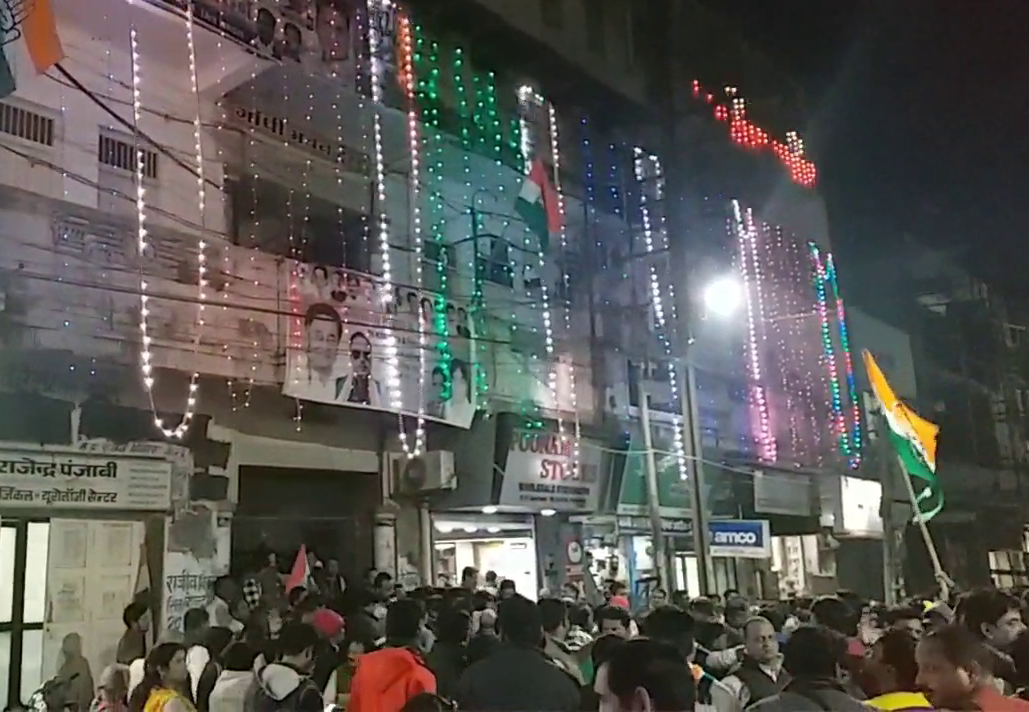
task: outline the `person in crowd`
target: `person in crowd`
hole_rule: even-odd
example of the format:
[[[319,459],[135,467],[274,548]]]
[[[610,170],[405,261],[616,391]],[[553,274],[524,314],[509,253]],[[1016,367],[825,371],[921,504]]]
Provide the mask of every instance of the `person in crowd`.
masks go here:
[[[955,615],[953,609],[945,602],[936,602],[927,606],[922,618],[923,631],[930,631],[951,624],[955,621]]]
[[[972,591],[962,597],[958,607],[958,616],[962,624],[976,637],[981,640],[992,659],[990,667],[992,674],[1006,683],[1007,689],[1013,691],[1018,682],[1017,672],[1008,651],[1016,639],[1026,631],[1026,626],[1023,620],[1019,599],[1008,593],[994,589]]]
[[[918,666],[915,656],[919,635],[904,627],[890,628],[873,644],[865,668],[866,691],[870,697],[868,704],[875,709],[890,712],[920,712],[934,709],[917,684]]]
[[[264,552],[263,565],[254,578],[260,589],[261,607],[267,611],[275,609],[281,610],[285,600],[285,594],[283,577],[279,569],[277,554],[271,550]]]
[[[916,647],[916,660],[918,665],[917,686],[925,691],[934,709],[944,710],[982,710],[986,712],[1029,712],[1029,702],[1003,696],[990,669],[995,657],[981,638],[963,625],[950,625],[931,631],[925,635]]]
[[[258,652],[244,642],[236,642],[229,645],[221,656],[222,662],[220,671],[208,701],[208,712],[242,712],[245,708],[246,696],[254,675],[253,669]]]
[[[818,625],[803,625],[792,633],[784,648],[783,666],[792,678],[781,692],[751,705],[748,709],[754,712],[806,712],[810,711],[857,712],[869,712],[872,708],[850,695],[841,682],[842,667],[847,651],[847,639],[838,632],[827,627]]]
[[[146,636],[147,632],[145,620],[148,609],[147,605],[140,601],[134,601],[124,608],[122,620],[125,626],[125,630],[118,642],[115,661],[127,666],[135,660],[146,656]]]
[[[496,627],[497,623],[497,613],[492,609],[486,609],[479,614],[478,623],[478,628],[470,640],[467,647],[467,657],[469,665],[485,658],[499,647],[501,643]]]
[[[485,574],[484,579],[484,584],[483,588],[495,596],[498,592],[498,576],[496,572],[492,570],[488,570]]]
[[[125,664],[115,663],[106,667],[102,672],[99,681],[99,685],[96,696],[89,708],[89,712],[127,712],[128,692],[128,668]]]
[[[641,638],[627,641],[615,648],[608,659],[598,669],[594,687],[599,700],[599,712],[632,712],[647,710],[677,712],[694,710],[697,699],[696,685],[687,662],[675,648],[662,642]]]
[[[497,598],[503,600],[513,597],[517,594],[517,590],[515,582],[510,579],[505,579],[500,582]]]
[[[195,709],[189,697],[189,679],[186,667],[186,651],[183,645],[176,643],[161,643],[154,647],[146,657],[143,678],[131,693],[128,705],[130,712],[191,712]]]
[[[866,647],[858,636],[859,611],[855,611],[848,603],[838,596],[822,596],[812,603],[811,612],[814,623],[828,628],[844,636],[847,641],[847,653],[844,659],[844,682],[850,693],[856,695],[859,691],[855,681],[862,679]]]
[[[575,654],[584,649],[593,642],[593,632],[594,628],[592,615],[592,611],[589,606],[582,603],[570,603],[568,607],[568,618],[570,627],[566,636],[565,642],[570,652]]]
[[[625,639],[615,635],[609,634],[598,637],[591,647],[589,664],[590,672],[587,685],[581,688],[580,693],[581,710],[585,712],[598,712],[600,703],[600,695],[596,692],[597,672],[605,663],[609,661],[614,651],[625,643]]]
[[[344,646],[345,624],[344,619],[337,612],[320,605],[307,620],[315,629],[319,637],[319,641],[315,651],[315,660],[310,676],[313,682],[323,691],[327,704],[334,703],[337,695],[339,670],[346,664],[348,657]]]
[[[77,709],[87,710],[94,698],[94,681],[88,661],[83,654],[81,636],[77,633],[69,633],[63,638],[61,648],[61,660],[56,679],[62,682],[64,686],[64,698],[69,705],[75,705]]]
[[[385,633],[385,618],[377,618],[378,599],[371,589],[362,588],[354,591],[351,599],[354,606],[353,610],[346,618],[346,627],[355,637],[377,641],[383,640]]]
[[[582,674],[578,663],[565,643],[566,636],[570,626],[568,618],[568,609],[564,602],[557,599],[548,598],[541,600],[538,604],[544,635],[543,651],[564,668],[580,687],[585,684],[585,679]]]
[[[750,618],[750,608],[746,600],[738,596],[731,598],[727,598],[724,614],[724,623],[726,627],[726,647],[734,647],[743,645],[744,640],[743,627]]]
[[[441,613],[436,623],[436,642],[426,656],[426,661],[436,678],[437,692],[445,698],[453,699],[457,683],[467,666],[467,647],[470,638],[471,618],[467,612],[453,607]]]
[[[193,699],[195,706],[199,712],[207,712],[209,699],[222,669],[222,654],[231,642],[234,634],[230,629],[223,627],[214,627],[206,629],[201,644],[207,650],[208,658],[197,682],[195,695]],[[187,662],[189,657],[187,652]]]
[[[339,561],[335,558],[331,558],[326,562],[323,588],[324,588],[323,594],[329,606],[335,609],[339,608],[342,604],[343,597],[347,589],[345,579],[340,571]]]
[[[183,618],[183,642],[186,648],[186,664],[189,677],[189,694],[191,700],[196,700],[201,677],[205,671],[210,660],[210,654],[204,643],[204,638],[209,627],[209,621],[208,614],[205,608],[193,608],[187,610]]]
[[[242,622],[234,618],[232,614],[232,607],[238,598],[236,587],[233,577],[227,575],[218,577],[211,585],[211,589],[209,593],[209,601],[206,607],[209,622],[213,626],[229,628],[234,634],[242,632],[244,626]]]
[[[883,628],[907,630],[917,638],[921,636],[924,630],[923,625],[923,613],[914,606],[895,606],[887,609],[882,613],[879,620]]]
[[[406,599],[390,604],[386,616],[386,643],[384,648],[373,652],[366,653],[361,657],[352,681],[348,712],[364,712],[400,709],[412,698],[423,692],[435,693],[437,686],[436,677],[428,667],[418,647],[420,633],[426,618],[425,610],[418,600]]]
[[[717,608],[713,600],[708,597],[697,597],[689,602],[688,611],[697,623],[720,622],[718,615]]]
[[[498,625],[503,644],[486,658],[470,665],[458,682],[455,697],[459,709],[497,711],[571,712],[579,709],[580,699],[579,690],[572,678],[543,652],[543,625],[538,605],[524,597],[517,595],[500,603],[498,610]]]
[[[743,625],[744,649],[741,662],[721,681],[721,685],[712,690],[712,700],[718,712],[740,712],[749,705],[782,693],[791,678],[790,674],[782,669],[782,656],[779,651],[779,642],[773,625],[766,618],[753,617]]]
[[[319,642],[318,634],[312,625],[299,622],[290,622],[283,627],[278,640],[279,660],[258,668],[247,691],[244,711],[249,712],[273,712],[284,708],[301,712],[321,712],[324,708],[323,691],[310,679],[309,674],[314,665],[315,650]]]
[[[626,639],[630,637],[631,632],[631,617],[627,609],[613,605],[608,605],[599,609],[596,614],[596,619],[600,635],[612,634]]]
[[[479,572],[475,567],[467,566],[462,570],[460,587],[469,591],[473,592],[478,589],[479,577]]]
[[[378,647],[373,639],[365,638],[358,638],[348,633],[342,647],[346,652],[345,662],[337,672],[336,685],[336,704],[345,707],[349,702],[353,679],[360,659],[365,653],[374,651]]]

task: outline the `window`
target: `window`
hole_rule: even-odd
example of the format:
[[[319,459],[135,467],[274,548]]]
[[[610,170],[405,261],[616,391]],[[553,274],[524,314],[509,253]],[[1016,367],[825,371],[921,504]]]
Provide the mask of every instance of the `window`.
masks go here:
[[[367,237],[368,221],[365,215],[336,205],[317,197],[290,191],[279,183],[247,177],[226,180],[226,192],[230,195],[231,215],[231,233],[234,244],[310,263],[346,268],[365,273],[371,272],[371,254]]]
[[[100,164],[135,174],[137,163],[137,147],[132,139],[126,140],[107,134],[101,133],[98,144],[98,160]],[[158,155],[155,151],[145,148],[141,148],[143,164],[143,177],[152,180],[158,180]]]
[[[42,146],[53,147],[55,139],[55,122],[53,118],[7,103],[0,102],[0,133]]]
[[[555,29],[562,29],[564,26],[564,15],[563,0],[540,0],[540,5],[542,20],[545,26]]]
[[[489,241],[489,253],[479,254],[476,261],[479,278],[509,288],[514,288],[514,268],[511,261],[510,247],[506,239],[499,237],[491,237]]]
[[[605,30],[606,25],[603,0],[583,0],[586,23],[586,40],[589,51],[602,56],[606,54]]]

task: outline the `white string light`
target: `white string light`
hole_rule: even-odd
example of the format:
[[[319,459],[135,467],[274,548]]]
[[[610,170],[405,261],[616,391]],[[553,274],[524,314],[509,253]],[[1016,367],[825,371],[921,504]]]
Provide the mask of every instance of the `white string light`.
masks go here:
[[[560,176],[560,155],[557,114],[553,104],[545,101],[542,97],[538,97],[539,101],[545,104],[547,108],[552,159],[554,184],[557,195],[558,208],[561,216],[560,241],[563,258],[567,259],[567,230],[565,220],[565,205]],[[574,467],[578,473],[580,458],[580,446],[581,426],[577,404],[574,356],[574,351],[569,364],[569,381],[571,408],[573,413],[575,437],[572,446]],[[571,333],[571,318],[570,293],[565,293],[570,302],[564,307],[565,332],[567,338]],[[566,292],[570,286],[567,281],[567,265],[564,265],[561,276]]]
[[[532,104],[540,105],[541,101],[530,86],[522,86],[518,91],[518,99],[522,107],[521,115],[519,119],[521,150],[523,156],[525,176],[531,175],[533,156],[533,142],[530,128],[526,116]],[[555,343],[552,320],[552,314],[548,287],[545,279],[540,279],[545,341],[545,351],[549,362],[553,363],[555,352]],[[557,371],[551,367],[548,378],[548,387],[557,405],[558,395]],[[545,262],[544,250],[540,249],[538,255],[538,264],[541,278],[544,274]],[[558,428],[560,436],[564,439],[564,428],[563,419],[558,416]]]
[[[667,369],[673,401],[681,403],[681,392],[678,382],[678,370],[672,356],[672,351],[667,332],[667,319],[660,281],[654,261],[648,259],[651,301],[658,327],[657,335],[667,358]],[[637,146],[634,150],[634,169],[636,180],[640,187],[640,208],[643,228],[644,246],[648,255],[653,255],[655,251],[654,236],[655,232],[646,183],[647,175],[644,152]],[[674,446],[681,480],[687,480],[689,476],[683,432],[683,418],[678,414],[673,414]],[[661,178],[656,159],[651,157],[652,166],[655,170],[655,183],[659,185]],[[662,233],[666,232],[662,225]]]
[[[383,143],[382,108],[383,93],[382,82],[384,69],[379,55],[382,42],[378,26],[379,15],[389,7],[389,0],[367,0],[369,48],[371,68],[371,88],[373,103],[374,166],[376,186],[376,217],[379,241],[382,273],[380,289],[380,300],[387,315],[386,335],[387,381],[388,396],[391,409],[397,412],[401,438],[406,438],[403,422],[397,341],[393,326],[392,308],[394,300],[389,226],[386,210],[386,185]]]
[[[192,372],[189,382],[186,405],[181,421],[173,428],[167,428],[158,413],[153,391],[154,381],[152,354],[152,339],[148,329],[149,301],[148,284],[142,267],[150,246],[146,221],[146,195],[144,183],[144,151],[139,135],[142,114],[141,91],[141,65],[137,30],[134,25],[130,29],[130,43],[132,78],[133,116],[136,133],[136,158],[135,169],[137,228],[137,246],[140,263],[140,323],[141,341],[140,368],[156,426],[166,438],[182,439],[187,432],[195,415],[199,385],[199,371]],[[205,206],[205,191],[201,137],[202,124],[199,110],[199,97],[193,26],[192,5],[187,5],[186,26],[190,65],[191,87],[198,104],[198,108],[194,123],[194,134],[197,165],[198,201],[202,219]],[[202,327],[206,280],[205,250],[206,246],[202,235],[198,241],[198,313],[194,339],[194,353],[198,346]]]
[[[398,23],[401,38],[403,58],[404,87],[408,103],[408,133],[410,156],[410,197],[411,233],[414,249],[415,285],[420,291],[423,286],[423,252],[420,198],[421,146],[413,61],[413,34],[409,17],[405,14]],[[419,364],[418,411],[413,450],[409,447],[407,434],[403,426],[403,418],[400,416],[400,439],[403,450],[408,457],[417,457],[425,448],[425,388],[427,343],[425,319],[420,306],[416,309],[418,321]]]

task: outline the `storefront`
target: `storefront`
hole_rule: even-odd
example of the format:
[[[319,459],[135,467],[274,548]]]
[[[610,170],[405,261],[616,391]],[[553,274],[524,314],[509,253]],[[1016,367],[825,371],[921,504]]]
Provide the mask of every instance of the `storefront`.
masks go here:
[[[502,414],[476,424],[469,435],[469,447],[455,449],[458,486],[432,500],[435,571],[454,584],[458,583],[463,566],[475,566],[483,575],[492,569],[501,578],[514,579],[519,592],[534,598],[542,588],[555,592],[566,583],[580,583],[585,576],[580,525],[569,518],[597,510],[607,479],[611,451],[599,440],[583,436],[576,442],[569,432],[563,435],[555,423],[544,429],[522,427],[525,418],[511,414]],[[485,441],[495,443],[492,451],[481,446]]]
[[[0,698],[13,706],[28,697],[45,680],[56,674],[63,640],[76,633],[95,680],[112,658],[123,629],[122,612],[137,592],[150,588],[144,543],[147,517],[156,513],[158,527],[171,505],[171,464],[164,458],[93,453],[70,447],[34,447],[16,443],[0,443]]]

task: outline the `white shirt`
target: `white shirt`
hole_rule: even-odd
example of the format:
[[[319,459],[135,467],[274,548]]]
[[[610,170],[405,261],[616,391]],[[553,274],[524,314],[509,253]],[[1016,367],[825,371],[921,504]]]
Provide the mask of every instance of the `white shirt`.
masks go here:
[[[750,704],[751,698],[749,690],[744,684],[741,678],[735,675],[730,675],[720,680],[720,685],[712,686],[711,691],[712,702],[717,712],[741,712]],[[758,666],[760,670],[769,676],[775,682],[781,673],[780,668],[763,665]]]
[[[213,599],[206,607],[210,624],[217,627],[227,627],[234,633],[240,633],[244,628],[244,624],[233,618],[230,611],[228,603],[216,595]]]
[[[345,363],[339,355],[334,362],[330,371],[325,376],[309,371],[307,353],[291,351],[289,356],[287,376],[283,392],[286,395],[303,400],[324,403],[337,403],[336,392],[336,383],[338,379],[344,378],[349,374]]]

